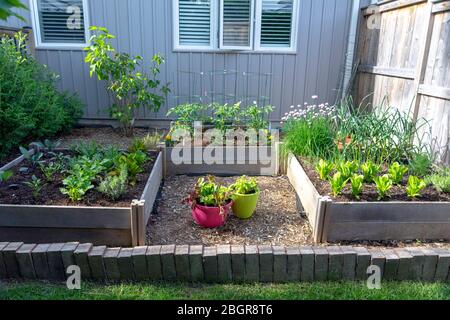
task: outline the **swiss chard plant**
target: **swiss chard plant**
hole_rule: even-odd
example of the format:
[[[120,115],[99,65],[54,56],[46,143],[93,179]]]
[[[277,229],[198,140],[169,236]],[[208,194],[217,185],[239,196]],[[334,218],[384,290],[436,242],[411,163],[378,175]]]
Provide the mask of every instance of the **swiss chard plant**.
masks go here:
[[[227,187],[218,184],[213,176],[209,176],[206,178],[200,178],[197,182],[193,191],[186,200],[186,202],[190,203],[194,208],[196,205],[200,205],[210,207],[217,207],[222,208],[228,204],[232,201],[232,196],[233,192]]]
[[[409,176],[408,180],[407,189],[406,187],[408,197],[413,199],[419,197],[420,197],[422,190],[426,188],[427,186],[426,181],[415,176]]]
[[[382,200],[385,199],[388,192],[393,186],[393,182],[390,177],[389,175],[385,175],[381,176],[375,177],[374,181],[376,185],[378,194],[379,196],[378,200]]]
[[[90,45],[85,48],[87,54],[85,60],[90,66],[90,72],[91,78],[95,73],[99,80],[103,80],[107,82],[107,88],[112,93],[114,100],[114,104],[109,109],[110,115],[121,123],[123,131],[126,135],[132,135],[135,119],[135,111],[140,108],[144,107],[152,111],[157,112],[165,101],[167,95],[170,91],[169,84],[162,84],[158,77],[160,73],[160,67],[164,62],[164,58],[160,55],[156,53],[153,57],[149,75],[138,70],[143,66],[143,58],[140,56],[133,57],[126,53],[118,53],[111,43],[115,36],[111,35],[106,28],[92,26],[90,30],[94,32],[90,40]]]

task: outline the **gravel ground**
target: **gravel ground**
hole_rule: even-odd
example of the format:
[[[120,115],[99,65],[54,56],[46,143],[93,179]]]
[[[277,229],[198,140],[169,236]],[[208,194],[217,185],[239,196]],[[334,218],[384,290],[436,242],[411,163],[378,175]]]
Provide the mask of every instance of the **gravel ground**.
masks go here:
[[[224,227],[217,229],[205,229],[197,226],[193,220],[189,206],[181,203],[194,186],[198,177],[177,176],[170,177],[166,180],[162,189],[162,198],[158,202],[148,227],[147,238],[149,244],[202,244],[208,246],[219,244],[250,245],[260,244],[293,246],[311,244],[311,233],[309,225],[306,219],[297,213],[295,193],[286,177],[256,177],[262,191],[261,196],[255,215],[249,220],[239,220],[232,215]],[[232,184],[236,178],[217,178],[217,180],[225,184]]]

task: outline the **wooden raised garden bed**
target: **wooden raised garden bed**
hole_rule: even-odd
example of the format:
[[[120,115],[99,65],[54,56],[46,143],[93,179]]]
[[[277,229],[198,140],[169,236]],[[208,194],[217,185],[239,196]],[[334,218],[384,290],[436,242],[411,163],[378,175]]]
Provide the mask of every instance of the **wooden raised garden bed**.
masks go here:
[[[352,241],[367,240],[381,241],[386,240],[414,240],[418,239],[435,240],[450,240],[450,202],[391,201],[387,202],[343,202],[333,201],[330,197],[321,195],[316,188],[297,158],[291,154],[287,160],[287,175],[297,194],[303,208],[307,215],[314,233],[314,241],[319,242]]]
[[[268,147],[251,146],[217,147],[222,149],[219,156],[217,156],[216,160],[212,163],[204,159],[202,155],[212,153],[207,147],[192,147],[187,149],[190,153],[187,158],[194,160],[187,163],[178,164],[172,157],[174,152],[178,155],[178,151],[174,151],[174,147],[167,147],[161,144],[161,149],[164,159],[164,176],[189,174],[198,175],[209,174],[227,176],[239,175],[260,176],[273,176],[278,175],[280,166],[279,153],[279,145],[278,143]],[[263,157],[258,156],[263,154]]]
[[[140,198],[132,201],[128,207],[108,207],[68,206],[20,205],[0,204],[0,241],[35,243],[80,242],[92,243],[96,245],[121,246],[125,247],[141,245],[145,245],[146,233],[146,226],[152,210],[163,177],[163,157],[160,152],[155,161],[150,175]],[[2,167],[3,170],[17,168],[25,158],[21,157]]]

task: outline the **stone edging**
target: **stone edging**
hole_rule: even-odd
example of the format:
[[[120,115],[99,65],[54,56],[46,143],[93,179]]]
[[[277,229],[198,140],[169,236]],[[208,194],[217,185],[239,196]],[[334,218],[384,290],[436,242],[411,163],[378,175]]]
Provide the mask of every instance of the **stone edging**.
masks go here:
[[[62,280],[66,279],[65,270],[72,265],[77,265],[81,268],[82,278],[97,281],[186,281],[216,283],[231,282],[297,282],[350,280],[367,280],[366,270],[371,265],[379,266],[384,280],[392,280],[449,281],[450,250],[442,249],[416,248],[387,249],[383,248],[369,249],[361,247],[336,246],[324,247],[241,246],[220,246],[214,247],[169,245],[128,248],[109,248],[87,244],[72,243],[50,244],[24,244],[20,242],[10,243],[0,243],[0,279],[25,279]]]

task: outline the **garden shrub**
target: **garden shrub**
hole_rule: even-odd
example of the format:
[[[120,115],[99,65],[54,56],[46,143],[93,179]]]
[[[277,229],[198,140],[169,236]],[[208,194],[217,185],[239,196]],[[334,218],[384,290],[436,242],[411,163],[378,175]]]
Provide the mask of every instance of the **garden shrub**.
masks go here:
[[[53,136],[61,132],[70,130],[82,114],[82,104],[76,96],[58,92],[56,88],[57,76],[48,70],[46,66],[39,64],[36,60],[25,53],[25,43],[26,37],[21,33],[17,33],[14,39],[5,38],[0,41],[0,158],[4,156],[12,149],[17,147],[21,144],[36,139]]]

